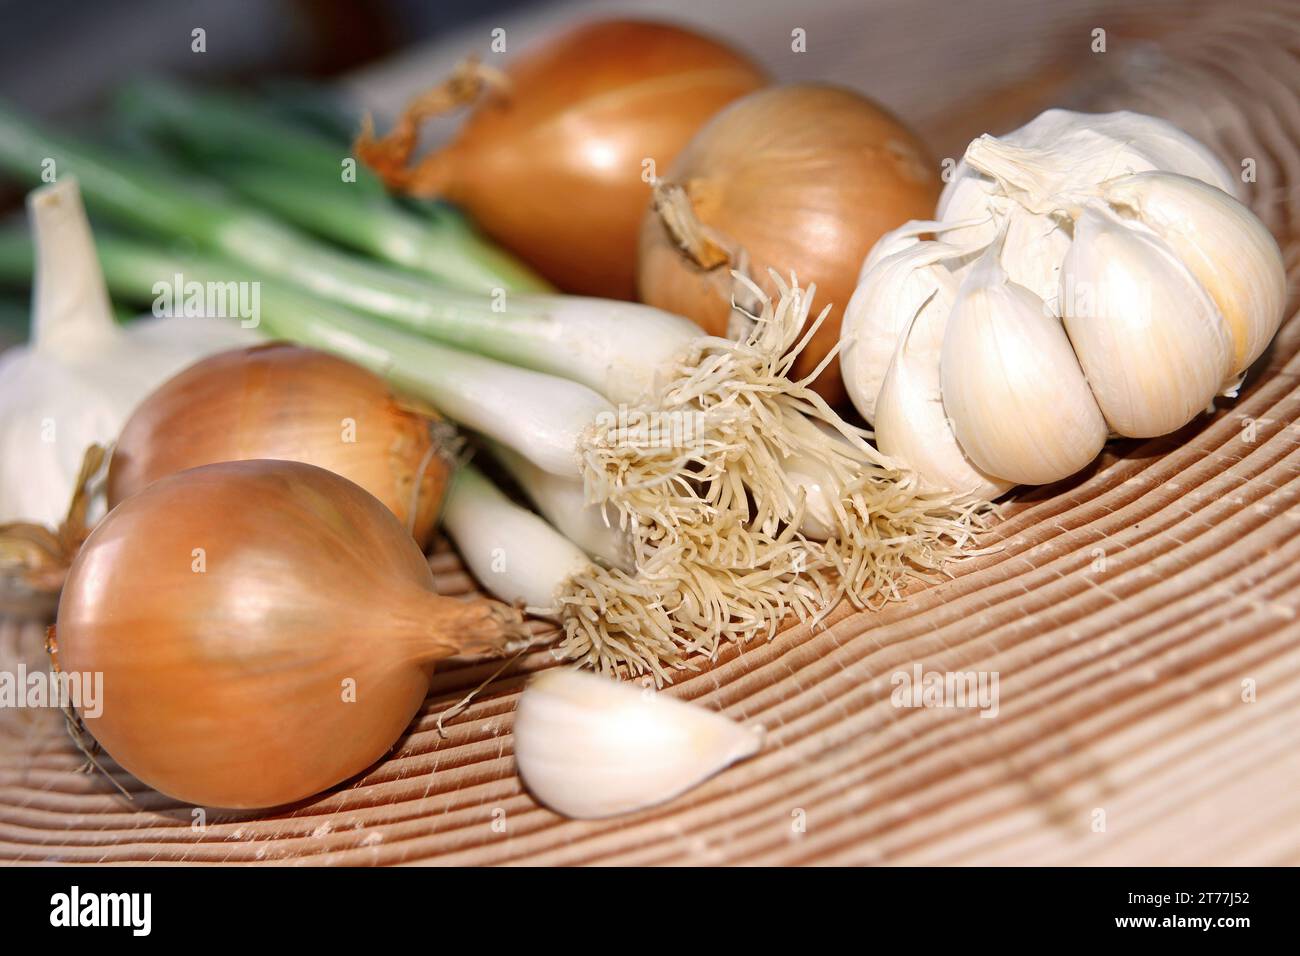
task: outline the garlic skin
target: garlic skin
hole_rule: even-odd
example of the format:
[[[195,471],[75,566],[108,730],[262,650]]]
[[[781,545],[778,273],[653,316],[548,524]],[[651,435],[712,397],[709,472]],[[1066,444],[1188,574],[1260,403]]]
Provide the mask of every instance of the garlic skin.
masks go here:
[[[1241,199],[1244,185],[1206,146],[1166,120],[1130,111],[1094,114],[1051,108],[1018,129],[998,138],[985,134],[972,142],[940,197],[936,217],[944,221],[984,216],[988,196],[1001,188],[1019,192],[1041,204],[1048,196],[1132,173],[1161,169],[1198,179]],[[1039,206],[1036,212],[1051,212]]]
[[[987,215],[976,219],[948,222],[937,220],[913,220],[882,236],[872,248],[865,259],[859,273],[859,284],[882,259],[911,250],[926,241],[923,237],[931,234],[948,236],[976,226],[982,226],[992,222]]]
[[[59,182],[33,191],[27,199],[36,249],[31,344],[8,349],[0,360],[0,522],[32,522],[54,527],[64,519],[87,446],[111,444],[134,407],[157,386],[198,359],[223,350],[256,343],[261,337],[234,320],[210,318],[142,318],[122,328],[115,322],[76,180],[67,176]],[[91,511],[92,520],[103,513],[100,500]]]
[[[1025,287],[1053,306],[1057,291],[1059,267],[1071,240],[1064,224],[1054,216],[1058,196],[1082,190],[1118,176],[1150,170],[1163,170],[1193,177],[1238,197],[1243,184],[1202,144],[1163,119],[1126,111],[1095,115],[1052,108],[1004,137],[982,136],[972,142],[939,200],[937,216],[946,221],[993,215],[993,221],[962,235],[963,241],[992,242],[1001,223],[1009,224],[1003,263],[1012,281]]]
[[[1259,358],[1279,328],[1286,304],[1287,282],[1282,252],[1270,232],[1246,207],[1226,193],[1186,176],[1160,172],[1145,172],[1110,180],[1100,185],[1100,195],[1116,212],[1135,218],[1156,233],[1209,294],[1230,332],[1233,348],[1227,377],[1234,380]]]
[[[941,397],[940,361],[948,311],[922,309],[902,337],[891,362],[876,403],[875,435],[879,450],[916,472],[925,491],[949,492],[964,500],[992,500],[1013,487],[1013,483],[980,471],[964,453],[952,429]]]
[[[526,686],[516,710],[512,734],[519,776],[538,800],[565,817],[596,819],[632,812],[672,799],[734,762],[756,754],[764,744],[762,728],[741,726],[720,714],[635,685],[568,668],[557,668],[541,673]]]
[[[1075,239],[1061,269],[1061,297],[1064,325],[1096,401],[1114,433],[1135,438],[1153,437],[1176,431],[1209,406],[1227,378],[1232,363],[1233,343],[1227,326],[1211,298],[1171,248],[1151,230],[1139,224],[1124,221],[1100,206],[1088,205],[1075,222]]]
[[[1014,484],[1047,484],[1069,476],[1086,466],[1101,451],[1107,436],[1106,425],[1061,324],[1032,292],[1010,281],[999,263],[1000,242],[992,245],[961,286],[946,327],[941,355],[940,378],[943,402],[960,445],[976,468]]]

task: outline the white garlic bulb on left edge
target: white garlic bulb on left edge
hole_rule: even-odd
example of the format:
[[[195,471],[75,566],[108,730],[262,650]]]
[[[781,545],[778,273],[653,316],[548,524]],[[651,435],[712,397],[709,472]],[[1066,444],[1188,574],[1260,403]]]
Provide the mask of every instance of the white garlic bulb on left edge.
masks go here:
[[[36,253],[31,344],[10,349],[0,356],[0,522],[27,522],[56,527],[65,516],[87,446],[111,444],[132,410],[152,389],[198,359],[222,350],[256,342],[261,337],[235,320],[211,318],[145,318],[121,327],[115,322],[77,184],[71,177],[33,191],[27,199]]]
[[[521,779],[540,801],[561,814],[591,820],[627,813],[670,800],[735,762],[756,754],[763,746],[763,728],[741,726],[717,712],[638,686],[570,668],[555,668],[535,676],[520,696],[513,727],[515,756]]]

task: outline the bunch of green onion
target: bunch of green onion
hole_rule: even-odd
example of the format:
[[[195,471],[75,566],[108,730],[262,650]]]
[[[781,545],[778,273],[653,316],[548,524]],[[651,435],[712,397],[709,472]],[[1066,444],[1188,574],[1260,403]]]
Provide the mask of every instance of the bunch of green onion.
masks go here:
[[[555,617],[564,625],[566,654],[603,669],[624,667],[664,679],[693,653],[715,654],[721,641],[773,633],[787,614],[817,620],[845,595],[861,606],[896,596],[907,579],[931,577],[968,545],[980,509],[921,491],[914,476],[898,468],[788,371],[817,324],[808,320],[813,294],[790,281],[777,303],[748,287],[750,333],[739,342],[710,337],[685,320],[638,304],[557,295],[446,209],[414,210],[388,199],[338,145],[305,130],[293,130],[238,102],[158,87],[137,87],[122,98],[123,116],[203,172],[204,177],[61,140],[0,107],[0,168],[35,181],[52,160],[58,176],[75,174],[94,213],[145,238],[100,232],[97,245],[110,288],[119,299],[149,302],[159,281],[258,282],[264,332],[342,355],[379,372],[485,439],[549,524],[502,494],[480,473],[468,468],[454,486],[445,521],[470,566],[493,593]],[[535,560],[513,561],[501,572],[483,559],[501,540],[526,540]],[[688,423],[688,441],[669,441],[624,427],[630,422]],[[0,241],[0,275],[23,272],[23,243],[11,238]]]

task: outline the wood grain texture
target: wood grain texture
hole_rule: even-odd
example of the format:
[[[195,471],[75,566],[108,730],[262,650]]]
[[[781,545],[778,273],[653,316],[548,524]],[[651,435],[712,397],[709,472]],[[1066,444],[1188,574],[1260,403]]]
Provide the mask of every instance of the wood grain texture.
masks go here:
[[[193,813],[113,769],[134,799],[128,803],[101,777],[79,773],[80,759],[50,711],[0,711],[0,859],[15,862],[361,864],[759,864],[858,863],[1293,864],[1300,860],[1300,318],[1294,315],[1300,251],[1300,36],[1292,5],[1226,5],[1156,21],[1055,18],[1035,25],[1042,50],[1066,49],[1094,25],[1110,27],[1110,52],[1096,61],[1075,55],[1049,66],[1023,57],[986,89],[1015,88],[1017,96],[963,101],[956,138],[1015,124],[1048,104],[1137,109],[1168,117],[1214,146],[1231,167],[1256,159],[1253,205],[1283,243],[1293,290],[1288,323],[1238,399],[1172,437],[1113,445],[1093,469],[1067,483],[1020,494],[1006,506],[989,542],[1001,548],[954,567],[954,578],[873,614],[837,609],[824,629],[788,628],[770,642],[734,647],[668,691],[769,728],[763,753],[661,808],[612,822],[568,822],[533,802],[514,774],[510,728],[522,675],[555,663],[544,649],[522,660],[438,733],[436,719],[492,672],[492,665],[463,666],[440,673],[421,714],[389,757],[347,786],[272,814],[208,814],[204,828],[192,827]],[[1000,676],[1000,713],[984,720],[973,710],[895,708],[890,676],[919,662],[929,671],[995,670]],[[41,628],[0,622],[0,667],[41,663]],[[974,44],[1029,43],[1009,14],[995,25],[935,23],[973,47],[967,61],[983,63]],[[431,558],[441,591],[462,594],[474,585],[445,546]],[[1254,703],[1242,700],[1246,679],[1257,689]]]

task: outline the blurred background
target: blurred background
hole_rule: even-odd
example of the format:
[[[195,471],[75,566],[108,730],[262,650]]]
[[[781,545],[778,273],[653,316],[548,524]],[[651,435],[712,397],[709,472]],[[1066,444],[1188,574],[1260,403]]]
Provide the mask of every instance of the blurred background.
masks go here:
[[[491,29],[507,30],[508,55],[540,34],[581,17],[625,14],[674,20],[707,28],[757,57],[780,80],[822,79],[858,87],[902,114],[932,120],[941,112],[957,117],[963,104],[1020,89],[1032,77],[1036,96],[1095,59],[1089,31],[1103,25],[1131,57],[1145,47],[1158,58],[1154,37],[1169,34],[1170,17],[1193,18],[1218,5],[1191,0],[1166,0],[1137,4],[1122,0],[1075,0],[1049,3],[1006,0],[808,0],[429,0],[45,0],[41,3],[0,0],[0,93],[31,111],[49,115],[91,110],[98,97],[121,80],[143,72],[168,72],[195,78],[252,83],[276,77],[346,80],[342,85],[381,114],[392,114],[419,85],[438,79],[468,51],[487,52]],[[206,51],[192,51],[192,30],[206,31]],[[794,29],[805,31],[806,53],[791,50]],[[972,32],[993,42],[969,43]]]
[[[106,87],[141,70],[181,72],[187,76],[246,80],[277,74],[329,78],[469,22],[525,6],[522,0],[169,0],[51,0],[37,4],[3,0],[0,4],[0,89],[30,109],[51,112],[87,105]],[[191,51],[191,29],[203,27],[210,42],[202,56]]]

